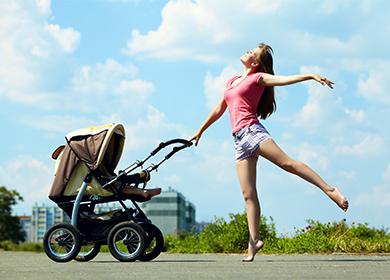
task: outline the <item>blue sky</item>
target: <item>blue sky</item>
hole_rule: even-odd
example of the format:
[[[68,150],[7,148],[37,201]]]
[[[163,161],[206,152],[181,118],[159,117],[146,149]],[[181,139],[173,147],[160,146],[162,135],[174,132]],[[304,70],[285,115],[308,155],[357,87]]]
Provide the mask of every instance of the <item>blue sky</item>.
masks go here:
[[[305,226],[306,220],[337,221],[346,218],[348,222],[365,222],[374,227],[389,227],[390,201],[390,131],[387,124],[390,102],[390,54],[390,7],[387,1],[224,1],[220,0],[180,1],[127,0],[65,1],[0,1],[0,127],[2,134],[0,149],[0,184],[20,192],[26,201],[15,208],[18,214],[29,213],[34,202],[52,203],[46,198],[53,178],[54,163],[50,158],[51,152],[63,142],[66,133],[85,126],[115,122],[124,123],[127,132],[126,147],[118,168],[122,168],[148,154],[159,142],[178,137],[190,138],[222,94],[225,80],[243,70],[239,60],[240,55],[260,42],[266,42],[274,48],[275,72],[280,75],[303,73],[321,73],[336,83],[333,91],[312,82],[276,88],[278,111],[263,123],[280,146],[292,157],[309,164],[330,184],[340,187],[350,201],[350,211],[345,214],[313,186],[261,159],[258,168],[258,187],[263,215],[272,216],[280,232],[292,232],[295,227]],[[196,205],[197,221],[211,221],[215,216],[227,218],[229,213],[243,212],[244,205],[236,177],[233,147],[229,121],[227,113],[205,133],[198,147],[186,150],[173,157],[153,175],[151,185],[177,189]]]

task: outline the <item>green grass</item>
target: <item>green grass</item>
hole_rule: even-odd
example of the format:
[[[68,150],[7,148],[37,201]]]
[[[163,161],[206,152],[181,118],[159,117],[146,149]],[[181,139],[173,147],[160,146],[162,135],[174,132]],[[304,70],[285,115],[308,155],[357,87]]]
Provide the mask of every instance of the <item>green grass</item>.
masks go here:
[[[390,233],[385,229],[379,229],[371,228],[366,224],[357,224],[353,223],[349,225],[344,221],[338,222],[321,223],[317,221],[309,220],[306,228],[297,230],[290,236],[278,236],[275,229],[276,228],[272,218],[261,217],[261,221],[259,226],[260,236],[265,243],[262,253],[267,254],[298,254],[311,253],[316,254],[345,253],[373,254],[382,253],[390,253]],[[165,236],[165,242],[164,251],[174,253],[242,253],[247,250],[248,234],[247,222],[245,213],[240,214],[231,214],[228,222],[221,218],[216,218],[211,224],[207,225],[201,233],[183,233],[176,235],[169,235]],[[16,244],[10,241],[0,241],[0,249],[12,251],[28,251],[43,252],[43,245],[40,243],[24,243]],[[108,252],[107,246],[102,246],[101,252]]]
[[[7,240],[0,242],[0,249],[2,249],[6,251],[24,251],[39,252],[43,252],[43,244],[41,243],[31,243],[29,242],[16,244],[11,241]]]
[[[377,253],[390,253],[390,234],[387,230],[371,228],[366,224],[355,224],[347,225],[345,221],[329,223],[321,223],[317,221],[309,220],[309,225],[304,229],[297,230],[291,237],[287,236],[277,236],[272,218],[262,217],[260,225],[260,237],[266,243],[261,253],[270,254],[288,254],[321,253],[325,254],[334,253],[358,253],[362,254]],[[217,219],[211,224],[205,227],[201,233],[183,234],[175,236],[171,235],[166,237],[165,250],[169,252],[186,253],[241,253],[245,252],[247,248],[248,232],[246,218],[246,213],[229,216],[231,221],[227,222],[222,219]]]

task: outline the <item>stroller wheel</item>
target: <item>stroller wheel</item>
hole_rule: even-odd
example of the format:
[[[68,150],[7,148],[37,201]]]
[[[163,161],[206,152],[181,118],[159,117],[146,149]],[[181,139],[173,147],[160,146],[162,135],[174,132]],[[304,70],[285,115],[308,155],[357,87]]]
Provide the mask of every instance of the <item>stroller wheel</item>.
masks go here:
[[[112,228],[109,233],[107,242],[109,250],[114,257],[120,261],[127,262],[134,261],[142,254],[144,250],[146,237],[144,231],[141,226],[138,225],[133,222],[121,222]]]
[[[87,243],[82,246],[81,247],[79,254],[74,258],[77,261],[82,262],[86,262],[91,260],[97,256],[100,250],[101,246],[100,244],[91,242],[92,243]]]
[[[144,252],[142,253],[138,259],[141,261],[149,261],[155,259],[161,252],[163,248],[164,244],[164,239],[162,234],[158,227],[150,223],[142,223],[144,224],[140,224],[144,230],[146,234],[146,243]]]
[[[81,244],[79,231],[75,227],[70,224],[61,223],[53,226],[47,231],[44,237],[44,250],[48,257],[54,261],[59,262],[67,262],[71,260],[76,257],[80,250]]]

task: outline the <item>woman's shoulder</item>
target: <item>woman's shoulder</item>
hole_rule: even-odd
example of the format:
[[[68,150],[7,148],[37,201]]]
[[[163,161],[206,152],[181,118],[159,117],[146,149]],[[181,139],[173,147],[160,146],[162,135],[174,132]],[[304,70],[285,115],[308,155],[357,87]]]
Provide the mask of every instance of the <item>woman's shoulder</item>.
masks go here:
[[[256,73],[251,73],[250,76],[251,81],[257,84],[258,85],[260,85],[260,81],[262,77],[265,73],[261,72],[254,72]]]

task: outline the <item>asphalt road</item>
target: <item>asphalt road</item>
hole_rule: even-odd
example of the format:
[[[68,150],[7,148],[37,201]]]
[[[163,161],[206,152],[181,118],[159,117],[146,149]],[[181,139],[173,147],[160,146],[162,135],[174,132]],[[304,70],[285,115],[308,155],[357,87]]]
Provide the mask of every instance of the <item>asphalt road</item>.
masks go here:
[[[122,263],[117,261],[108,253],[101,253],[93,260],[87,263],[81,263],[74,261],[67,263],[54,263],[42,253],[20,252],[8,252],[0,251],[0,279],[4,280],[9,279],[53,279],[57,280],[68,279],[95,279],[172,279],[176,280],[187,279],[325,279],[390,279],[390,255],[383,256],[329,255],[258,255],[253,263],[241,263],[241,255],[227,255],[205,254],[194,255],[190,254],[163,254],[153,261],[144,263],[139,261],[132,263]]]

